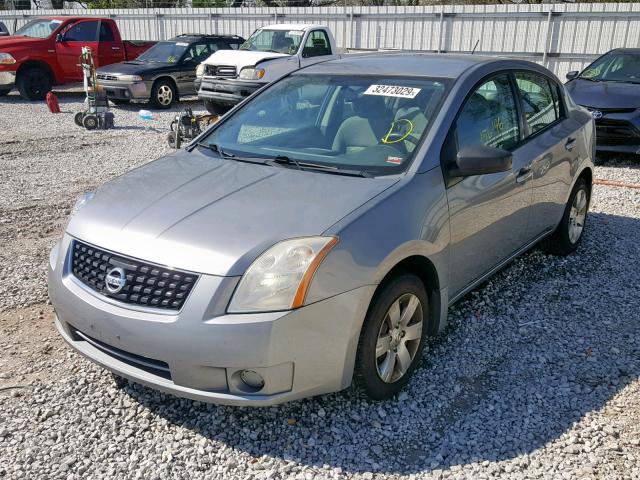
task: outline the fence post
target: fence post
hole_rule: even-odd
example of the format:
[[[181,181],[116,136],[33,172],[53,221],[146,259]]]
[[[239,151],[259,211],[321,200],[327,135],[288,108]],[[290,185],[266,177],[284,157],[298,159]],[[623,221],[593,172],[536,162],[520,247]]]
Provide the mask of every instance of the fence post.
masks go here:
[[[547,16],[547,23],[546,30],[544,47],[542,63],[544,67],[547,67],[547,62],[550,45],[551,36],[552,30],[552,22],[553,8],[554,7],[550,6]]]
[[[438,46],[437,53],[441,53],[442,51],[443,38],[443,33],[444,11],[444,5],[442,5],[440,13],[438,39]]]
[[[351,7],[349,14],[349,31],[348,48],[353,48],[353,26],[354,20],[353,7]]]

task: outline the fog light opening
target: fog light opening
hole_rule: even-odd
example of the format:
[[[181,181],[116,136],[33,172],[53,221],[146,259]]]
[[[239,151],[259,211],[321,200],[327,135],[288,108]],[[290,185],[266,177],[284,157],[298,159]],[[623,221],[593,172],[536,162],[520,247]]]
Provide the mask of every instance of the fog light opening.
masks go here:
[[[251,370],[242,370],[240,374],[240,379],[241,377],[242,382],[250,388],[257,391],[263,388],[265,383],[263,378],[260,374],[255,371]]]

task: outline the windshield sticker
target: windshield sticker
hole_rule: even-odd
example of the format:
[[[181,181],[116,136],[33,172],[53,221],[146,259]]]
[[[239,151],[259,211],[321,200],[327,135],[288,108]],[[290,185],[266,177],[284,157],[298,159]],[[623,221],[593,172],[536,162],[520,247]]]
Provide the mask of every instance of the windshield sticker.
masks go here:
[[[398,165],[402,164],[403,159],[401,158],[403,157],[389,156],[388,156],[386,160],[386,163],[395,164],[393,165]]]
[[[179,46],[185,47],[189,46],[189,43],[181,42],[177,42],[176,45]]]
[[[372,95],[387,96],[405,98],[415,98],[418,93],[420,92],[420,88],[398,86],[386,85],[372,85],[363,93],[366,95]]]

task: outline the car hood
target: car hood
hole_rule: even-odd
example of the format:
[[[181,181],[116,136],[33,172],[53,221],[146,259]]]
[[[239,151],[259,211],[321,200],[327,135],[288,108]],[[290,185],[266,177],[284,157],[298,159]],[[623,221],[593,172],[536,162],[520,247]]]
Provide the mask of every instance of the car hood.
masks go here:
[[[284,239],[322,234],[340,219],[396,183],[399,179],[392,177],[365,178],[342,176],[252,164],[217,158],[196,151],[173,154],[134,170],[105,184],[97,190],[94,197],[72,217],[67,229],[69,234],[88,243],[128,256],[189,271],[224,276],[241,275],[257,256],[272,245]]]
[[[21,47],[30,46],[47,40],[45,39],[37,38],[22,36],[7,36],[3,37],[0,37],[0,51],[11,51],[9,49]]]
[[[218,50],[204,61],[205,64],[210,65],[216,65],[235,66],[238,71],[243,67],[256,65],[259,62],[263,60],[291,56],[284,54],[271,52],[267,52],[244,50]]]
[[[115,74],[138,75],[151,72],[162,69],[170,65],[166,63],[148,62],[133,60],[135,61],[130,61],[122,62],[101,67],[97,70],[97,73],[108,74]]]
[[[580,79],[576,79],[566,84],[566,89],[576,103],[583,106],[598,108],[640,108],[640,85],[617,82],[596,82]]]

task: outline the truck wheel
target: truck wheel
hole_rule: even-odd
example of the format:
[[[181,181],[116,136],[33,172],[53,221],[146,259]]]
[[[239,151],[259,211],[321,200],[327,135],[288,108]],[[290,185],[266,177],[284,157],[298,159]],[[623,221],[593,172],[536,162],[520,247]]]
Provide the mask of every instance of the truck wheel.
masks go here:
[[[174,101],[177,100],[177,94],[174,86],[169,80],[159,80],[153,86],[150,99],[150,103],[154,108],[161,109],[166,109],[170,108]]]
[[[219,103],[211,100],[204,100],[204,105],[208,112],[214,115],[220,116],[224,114],[230,110],[232,106],[224,104]]]
[[[0,89],[0,97],[2,97],[6,96],[10,93],[11,89]]]
[[[45,99],[47,93],[51,90],[53,82],[51,77],[47,71],[39,67],[28,67],[19,73],[16,83],[19,92],[22,98],[33,101]]]
[[[83,124],[84,112],[78,112],[74,117],[74,121],[77,126],[82,127],[83,127]]]
[[[181,145],[182,141],[182,137],[179,131],[171,131],[173,132],[169,132],[167,139],[170,146],[173,148],[179,149]]]
[[[88,130],[92,130],[97,128],[98,126],[98,120],[96,116],[92,115],[86,115],[83,120],[83,126]]]

